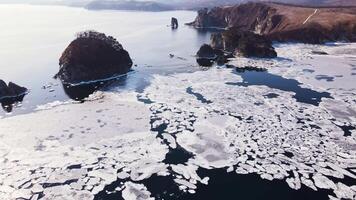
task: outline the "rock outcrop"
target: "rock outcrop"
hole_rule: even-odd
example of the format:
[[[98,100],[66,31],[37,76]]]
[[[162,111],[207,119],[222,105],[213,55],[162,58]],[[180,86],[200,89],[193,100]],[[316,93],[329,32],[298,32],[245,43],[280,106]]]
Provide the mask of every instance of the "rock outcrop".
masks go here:
[[[28,90],[24,87],[22,87],[14,83],[10,82],[9,82],[8,86],[3,80],[0,79],[0,99],[11,98],[17,97],[23,95],[25,95]]]
[[[202,9],[198,10],[198,15],[195,20],[194,22],[188,23],[185,25],[195,26],[193,27],[200,28],[224,28],[228,26],[229,26],[225,18],[226,12],[225,14],[225,9],[222,7],[215,7],[210,10],[207,8]]]
[[[116,39],[110,36],[106,36],[105,34],[92,31],[88,31],[79,34],[75,40],[65,49],[59,61],[60,68],[58,73],[55,77],[59,78],[62,82],[71,84],[104,79],[107,79],[111,77],[127,73],[131,68],[133,63],[128,53]]]
[[[246,57],[269,58],[273,58],[277,57],[277,53],[272,45],[272,41],[265,37],[265,36],[246,31],[240,31],[236,28],[232,28],[221,33],[213,33],[211,36],[211,45],[206,44],[202,45],[197,54],[197,61],[199,65],[204,66],[212,66],[216,62],[221,65],[227,62],[229,57],[238,56]]]
[[[343,41],[356,42],[356,7],[306,7],[291,5],[272,3],[247,3],[241,5],[221,7],[214,8],[210,10],[204,9],[198,11],[198,15],[195,21],[189,24],[198,28],[226,28],[235,27],[242,31],[250,31],[262,35],[264,35],[272,40],[281,41],[291,41],[309,43],[322,43],[330,41]]]
[[[28,89],[24,87],[22,87],[16,84],[11,82],[7,85],[4,81],[0,79],[0,101],[1,105],[6,112],[11,112],[14,104],[17,102],[22,102],[24,97],[28,93]]]
[[[205,44],[201,46],[196,55],[197,59],[196,59],[198,64],[201,66],[212,66],[215,61],[217,57],[217,56],[214,51],[214,50],[210,45],[206,44]]]
[[[216,62],[220,65],[221,65],[227,62],[227,56],[223,51],[219,49],[215,49],[210,46],[212,45],[205,44],[201,46],[196,55],[198,64],[201,66],[211,66]]]
[[[228,30],[221,33],[212,34],[211,39],[211,44],[212,48],[220,50],[231,53],[236,56],[250,57],[267,58],[273,58],[278,56],[275,50],[272,45],[272,41],[267,38],[267,37],[250,32],[246,31],[241,31],[237,28],[232,28]]]

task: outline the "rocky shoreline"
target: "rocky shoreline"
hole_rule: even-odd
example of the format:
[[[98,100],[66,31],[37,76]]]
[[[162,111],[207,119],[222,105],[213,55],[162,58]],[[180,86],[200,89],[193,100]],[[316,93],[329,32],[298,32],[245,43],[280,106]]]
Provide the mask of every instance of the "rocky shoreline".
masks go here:
[[[297,42],[317,44],[339,41],[352,42],[356,42],[356,7],[312,7],[306,7],[274,3],[256,3],[252,2],[233,6],[218,7],[211,9],[203,9],[198,11],[198,15],[194,21],[186,24],[198,28],[222,28],[224,29],[233,27],[237,28],[241,31],[250,31],[260,35],[263,35],[274,41],[287,42]]]

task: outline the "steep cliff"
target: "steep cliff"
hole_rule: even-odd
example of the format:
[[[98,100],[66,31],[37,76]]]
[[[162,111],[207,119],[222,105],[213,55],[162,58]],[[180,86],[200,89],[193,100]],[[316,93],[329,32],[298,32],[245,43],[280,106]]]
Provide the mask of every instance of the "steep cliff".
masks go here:
[[[271,39],[281,41],[296,41],[308,43],[321,43],[329,41],[356,41],[356,7],[305,7],[273,3],[247,3],[240,5],[214,8],[210,10],[204,9],[199,11],[196,20],[189,24],[198,28],[212,28],[210,27],[226,28],[235,27],[242,31],[250,31],[267,36]]]

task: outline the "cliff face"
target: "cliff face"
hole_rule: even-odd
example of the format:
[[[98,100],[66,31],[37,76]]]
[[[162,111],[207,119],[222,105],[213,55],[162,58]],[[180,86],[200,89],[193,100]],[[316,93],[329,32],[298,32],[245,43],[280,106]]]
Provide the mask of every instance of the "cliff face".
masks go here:
[[[233,6],[215,8],[211,10],[200,10],[195,21],[190,24],[196,27],[203,28],[215,27],[226,28],[235,27],[242,31],[250,31],[267,36],[271,39],[281,41],[296,41],[310,43],[322,43],[328,41],[335,41],[339,40],[348,41],[356,41],[356,7],[342,8],[333,7],[326,8],[306,7],[269,3],[249,3]]]

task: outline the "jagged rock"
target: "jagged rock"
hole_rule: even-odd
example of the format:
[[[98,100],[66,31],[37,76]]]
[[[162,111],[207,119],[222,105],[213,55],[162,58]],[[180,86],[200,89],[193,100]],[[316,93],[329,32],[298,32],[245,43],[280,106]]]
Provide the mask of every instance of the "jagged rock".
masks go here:
[[[4,81],[0,79],[0,99],[7,98],[11,98],[19,96],[25,94],[27,91],[28,90],[24,87],[22,87],[12,82],[9,82],[8,86]]]
[[[197,57],[202,58],[216,59],[217,57],[216,51],[209,45],[207,44],[203,44],[200,48],[198,52],[197,53]]]
[[[185,25],[195,26],[193,27],[200,28],[217,28],[222,27],[220,28],[227,26],[226,20],[221,16],[217,16],[214,14],[220,14],[223,10],[223,9],[219,7],[216,7],[211,10],[210,10],[206,8],[198,10],[198,15],[194,22],[188,23]]]
[[[3,108],[6,112],[11,112],[14,103],[23,101],[23,99],[27,93],[28,89],[24,87],[22,87],[16,84],[11,82],[7,85],[4,81],[0,79],[0,102]]]
[[[197,61],[199,65],[204,66],[211,66],[215,63],[213,62],[218,62],[218,64],[225,63],[227,60],[225,56],[223,51],[217,49],[213,49],[210,45],[206,44],[203,44],[205,45],[202,45],[197,53]]]
[[[217,49],[224,51],[230,52],[236,55],[247,57],[273,58],[277,56],[277,54],[272,45],[272,43],[269,39],[264,36],[245,31],[245,32],[240,31],[236,28],[233,28],[221,33],[212,34],[211,41],[212,48]]]
[[[23,87],[20,86],[12,82],[9,82],[8,87],[10,91],[10,95],[11,94],[14,96],[18,96],[23,94],[27,92],[27,88]]]
[[[202,45],[197,53],[197,61],[200,66],[212,66],[217,57],[213,48],[211,48],[211,46],[207,44],[203,44],[205,45]]]
[[[0,78],[0,98],[1,98],[7,95],[8,93],[8,87],[6,83],[2,80]]]
[[[106,79],[118,75],[127,73],[131,68],[133,63],[128,53],[116,39],[110,36],[106,36],[105,34],[92,31],[88,31],[79,34],[75,40],[65,49],[59,61],[60,69],[58,73],[55,77],[58,77],[62,82],[69,83],[77,83],[102,79]]]
[[[272,45],[272,43],[269,39],[264,36],[255,34],[251,32],[242,32],[235,28],[233,28],[226,31],[219,33],[212,34],[211,39],[211,45],[206,44],[202,45],[197,54],[197,61],[199,65],[204,66],[212,66],[215,61],[218,65],[222,65],[226,63],[230,57],[237,56],[249,57],[268,58],[274,58],[278,56]]]
[[[289,41],[309,43],[322,43],[330,41],[345,41],[356,42],[356,7],[311,7],[281,4],[275,3],[251,2],[250,3],[240,4],[234,6],[218,7],[210,10],[206,9],[200,10],[194,22],[187,24],[199,28],[224,28],[235,27],[242,31],[249,31],[264,35],[272,40],[283,41]]]

